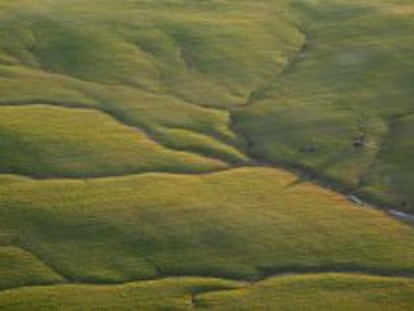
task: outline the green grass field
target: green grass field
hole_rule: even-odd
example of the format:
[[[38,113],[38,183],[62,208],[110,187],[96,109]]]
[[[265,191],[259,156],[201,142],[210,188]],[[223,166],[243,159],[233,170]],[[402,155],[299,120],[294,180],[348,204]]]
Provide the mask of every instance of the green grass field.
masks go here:
[[[0,188],[0,214],[3,230],[8,233],[8,245],[22,248],[34,254],[69,282],[114,283],[179,275],[210,276],[238,279],[257,279],[274,273],[320,271],[366,272],[405,275],[414,274],[414,228],[394,220],[382,211],[353,205],[345,197],[311,184],[296,184],[296,177],[286,172],[263,168],[245,168],[220,173],[195,176],[152,173],[127,177],[86,180],[60,180],[36,181],[8,176]],[[16,280],[10,279],[10,285],[20,279],[20,267],[15,267]],[[44,275],[31,279],[29,283],[42,282]]]
[[[70,177],[90,177],[104,175],[120,175],[133,172],[152,171],[168,171],[187,172],[208,171],[228,167],[224,162],[194,155],[190,153],[171,150],[157,144],[148,136],[134,128],[128,127],[114,120],[110,117],[98,111],[43,106],[39,105],[27,107],[0,107],[0,167],[4,167],[3,173],[15,173],[37,177],[63,176]]]
[[[379,310],[386,306],[386,310],[410,310],[414,301],[414,283],[411,279],[382,277],[352,274],[331,274],[316,274],[273,277],[256,283],[248,283],[212,278],[170,278],[153,281],[147,281],[128,283],[120,285],[76,285],[38,286],[30,288],[13,289],[0,293],[0,307],[4,310],[88,310],[92,308],[101,309],[134,310],[191,310],[195,308],[201,310],[342,310]],[[65,303],[70,300],[70,304]]]
[[[303,47],[280,76],[263,90],[259,89],[256,102],[236,113],[235,117],[243,133],[250,141],[251,153],[264,161],[297,167],[303,167],[322,178],[334,179],[344,189],[354,191],[371,198],[407,210],[413,210],[414,202],[412,187],[414,180],[412,166],[412,151],[406,138],[407,132],[413,125],[412,82],[414,78],[414,60],[411,56],[414,50],[414,41],[412,37],[414,26],[411,1],[292,1],[301,18],[301,28],[306,36]],[[362,141],[363,147],[355,147],[354,143]],[[310,148],[314,152],[303,152]],[[407,14],[400,13],[407,10]]]
[[[414,310],[414,227],[409,215],[414,214],[414,143],[414,107],[412,101],[414,94],[414,5],[411,0],[83,0],[0,0],[0,310],[116,310]],[[392,217],[393,210],[408,213],[406,218]]]

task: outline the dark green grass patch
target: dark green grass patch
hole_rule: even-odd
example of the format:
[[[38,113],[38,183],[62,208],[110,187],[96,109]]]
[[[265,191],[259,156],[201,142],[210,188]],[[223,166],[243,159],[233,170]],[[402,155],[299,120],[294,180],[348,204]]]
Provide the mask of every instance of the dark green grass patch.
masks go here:
[[[412,185],[405,176],[411,174],[412,150],[408,145],[406,130],[398,126],[391,129],[394,117],[412,114],[412,107],[414,67],[413,57],[414,43],[412,36],[414,28],[414,19],[410,13],[402,14],[399,8],[407,6],[407,1],[357,1],[294,1],[294,6],[302,21],[301,26],[306,35],[306,43],[282,74],[267,86],[267,92],[257,99],[246,109],[235,113],[234,119],[240,130],[251,142],[251,153],[265,161],[308,167],[321,176],[326,176],[337,180],[348,188],[361,189],[399,207],[403,202],[412,209],[414,203],[407,191]],[[387,186],[381,173],[375,173],[384,170],[396,181]],[[407,147],[391,149],[394,140]],[[405,128],[411,125],[413,118],[407,118]],[[381,161],[375,160],[380,153]]]

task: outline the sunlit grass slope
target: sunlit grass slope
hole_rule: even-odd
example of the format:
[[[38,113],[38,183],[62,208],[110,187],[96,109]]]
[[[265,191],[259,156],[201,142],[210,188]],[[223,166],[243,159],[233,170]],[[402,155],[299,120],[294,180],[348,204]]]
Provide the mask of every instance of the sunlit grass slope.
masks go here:
[[[11,107],[0,107],[0,171],[40,177],[56,176],[83,177],[109,175],[118,175],[143,171],[166,171],[177,172],[206,171],[226,167],[226,164],[220,161],[202,157],[188,153],[169,150],[157,144],[141,132],[133,128],[120,124],[109,116],[98,111],[44,106]]]
[[[386,305],[397,310],[413,308],[414,227],[367,205],[354,205],[345,197],[270,166],[274,164],[300,167],[309,174],[335,181],[345,189],[408,211],[413,210],[413,151],[414,7],[410,0],[103,0],[0,0],[0,309],[88,309],[92,307],[160,310],[173,309],[242,309],[376,310]],[[321,273],[270,277],[283,273]],[[351,273],[382,274],[390,277],[377,277]],[[258,166],[233,169],[246,164]]]
[[[413,103],[414,55],[414,18],[411,1],[398,0],[388,1],[376,0],[356,1],[317,1],[292,1],[296,13],[300,15],[301,27],[306,35],[305,45],[278,79],[268,84],[266,92],[259,93],[254,104],[234,116],[243,132],[251,141],[252,153],[266,161],[287,163],[311,168],[318,173],[338,180],[349,188],[357,188],[400,207],[413,210],[413,190],[412,149],[407,138],[407,129],[413,127],[413,118],[404,119],[404,126],[394,126],[395,118],[413,113]],[[401,148],[395,146],[394,141],[398,141]],[[392,144],[394,150],[388,150]],[[376,160],[377,155],[382,159]]]
[[[172,278],[170,279],[130,283],[119,285],[74,285],[52,286],[25,288],[7,291],[0,293],[0,309],[5,310],[98,310],[149,310],[153,311],[160,310],[189,310],[193,309],[191,300],[191,296],[205,292],[226,290],[238,288],[242,283],[211,278]]]
[[[196,1],[85,1],[73,0],[61,2],[41,1],[17,1],[12,5],[3,0],[2,21],[2,47],[5,63],[21,63],[28,66],[96,82],[128,84],[154,91],[166,88],[183,96],[213,105],[231,104],[247,95],[250,86],[264,81],[286,62],[286,56],[293,51],[301,35],[294,26],[294,16],[289,14],[287,1]]]
[[[295,185],[295,176],[277,170],[261,168],[246,168],[199,176],[183,176],[164,174],[148,174],[137,176],[88,180],[71,180],[29,181],[18,179],[12,183],[0,185],[0,228],[10,233],[19,246],[23,244],[35,254],[49,263],[67,279],[94,282],[112,282],[172,275],[201,275],[240,278],[254,278],[274,272],[289,271],[356,271],[374,271],[384,273],[414,273],[414,229],[395,220],[380,211],[353,205],[344,197],[310,184]]]
[[[243,104],[251,89],[271,78],[285,66],[289,57],[300,47],[303,37],[295,26],[295,16],[289,13],[287,1],[186,1],[107,1],[50,1],[0,0],[0,102],[43,101],[53,101],[63,105],[67,102],[100,107],[128,124],[143,127],[147,130],[160,135],[164,144],[178,148],[217,154],[222,158],[228,158],[229,154],[222,146],[214,147],[219,142],[239,147],[242,143],[229,128],[229,111],[200,108],[202,106],[225,107]],[[181,133],[179,141],[174,132],[165,129],[187,129],[188,136]],[[208,140],[197,133],[211,136]],[[209,145],[212,139],[220,141]],[[233,163],[239,161],[232,156]]]
[[[5,310],[98,310],[105,309],[128,310],[195,310],[253,310],[347,310],[375,311],[384,309],[389,310],[410,310],[414,301],[414,281],[410,279],[339,274],[311,274],[276,277],[252,284],[209,278],[174,278],[130,283],[119,285],[67,285],[32,287],[11,290],[0,293],[0,309]]]
[[[410,171],[411,148],[398,151],[398,164],[387,154],[391,139],[406,140],[399,126],[393,126],[395,117],[412,113],[412,92],[414,42],[412,36],[414,26],[412,4],[408,0],[320,1],[225,1],[221,0],[197,1],[78,1],[2,1],[0,7],[0,105],[36,101],[65,105],[73,104],[101,109],[124,123],[142,128],[167,147],[179,150],[187,150],[239,164],[247,158],[236,149],[244,149],[243,138],[248,138],[251,155],[260,160],[308,167],[320,175],[338,180],[348,188],[360,191],[407,210],[413,207],[412,191],[406,189],[413,179],[404,172]],[[230,112],[222,108],[241,107],[244,103],[251,104],[248,108]],[[363,148],[354,146],[363,136]],[[221,109],[209,109],[201,106],[216,107]]]
[[[389,310],[397,311],[412,310],[414,302],[414,281],[410,279],[378,277],[359,275],[329,274],[316,274],[314,275],[302,275],[272,278],[242,289],[208,293],[200,295],[197,299],[197,304],[201,310],[207,309],[216,310],[302,310],[328,310],[347,311],[351,310],[366,311]]]

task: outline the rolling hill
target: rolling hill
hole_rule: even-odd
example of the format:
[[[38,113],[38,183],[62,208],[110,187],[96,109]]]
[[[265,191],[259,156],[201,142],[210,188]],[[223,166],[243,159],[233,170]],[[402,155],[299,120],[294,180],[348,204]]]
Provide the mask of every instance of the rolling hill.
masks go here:
[[[411,216],[414,212],[414,169],[413,165],[414,99],[414,6],[411,0],[99,0],[0,0],[0,310],[80,310],[103,309],[148,310],[381,310],[414,310],[414,228]]]

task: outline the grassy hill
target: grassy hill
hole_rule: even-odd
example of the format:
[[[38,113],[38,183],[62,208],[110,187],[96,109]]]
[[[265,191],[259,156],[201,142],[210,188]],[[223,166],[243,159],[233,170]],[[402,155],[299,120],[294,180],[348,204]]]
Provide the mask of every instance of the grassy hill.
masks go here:
[[[59,180],[37,181],[10,177],[0,188],[0,214],[3,230],[8,233],[8,245],[22,248],[32,253],[69,282],[110,283],[179,275],[211,276],[240,279],[257,279],[274,273],[320,271],[365,272],[405,275],[414,274],[414,229],[391,218],[383,212],[367,207],[356,206],[335,193],[311,184],[296,184],[296,178],[291,174],[276,170],[263,168],[245,168],[226,172],[196,176],[153,173],[126,177],[86,180]],[[20,280],[20,268],[16,266],[16,279]],[[30,282],[40,282],[43,278],[33,278]]]
[[[410,82],[414,79],[413,40],[414,18],[411,1],[294,1],[296,10],[301,16],[301,26],[305,39],[301,50],[276,80],[257,90],[255,99],[249,106],[234,115],[241,132],[250,140],[250,153],[263,161],[303,168],[320,177],[339,183],[341,189],[361,193],[378,202],[384,202],[406,210],[413,210],[414,202],[413,192],[412,147],[405,137],[412,127],[413,99],[414,92]]]
[[[273,277],[256,283],[245,283],[221,279],[205,278],[170,278],[153,281],[134,282],[121,285],[72,285],[44,286],[11,290],[0,293],[0,307],[4,310],[45,310],[90,310],[91,308],[102,309],[133,310],[191,310],[195,308],[201,310],[267,310],[276,308],[280,310],[379,310],[386,306],[387,310],[410,310],[413,304],[414,284],[411,279],[382,277],[359,275],[331,274],[312,274],[300,276],[293,275],[289,276]]]
[[[392,217],[390,209],[411,213],[414,209],[413,131],[414,31],[414,7],[411,0],[200,0],[64,0],[0,0],[0,310],[86,309],[116,308],[152,310],[181,309],[246,310],[343,310],[414,309],[414,226],[408,221]],[[349,193],[367,201],[362,205]]]
[[[356,192],[370,199],[409,211],[414,205],[411,188],[406,186],[413,183],[410,164],[413,149],[405,146],[405,128],[411,125],[413,91],[410,82],[414,77],[412,54],[414,47],[411,37],[414,24],[410,1],[397,0],[331,1],[199,1],[70,1],[21,1],[1,1],[0,60],[0,104],[50,103],[55,105],[97,108],[128,125],[141,128],[166,147],[214,157],[237,165],[243,164],[248,159],[240,151],[261,162],[305,169],[320,178],[330,180],[343,190]],[[395,140],[403,140],[399,156],[391,156],[388,151]]]
[[[148,171],[164,171],[191,172],[215,170],[228,167],[221,161],[202,157],[186,152],[181,152],[168,149],[158,144],[142,132],[134,128],[128,127],[118,122],[98,111],[83,109],[71,109],[38,105],[34,106],[14,107],[0,107],[0,165],[6,173],[12,172],[37,177],[63,176],[72,177],[85,177],[105,175],[120,175],[133,172]]]

